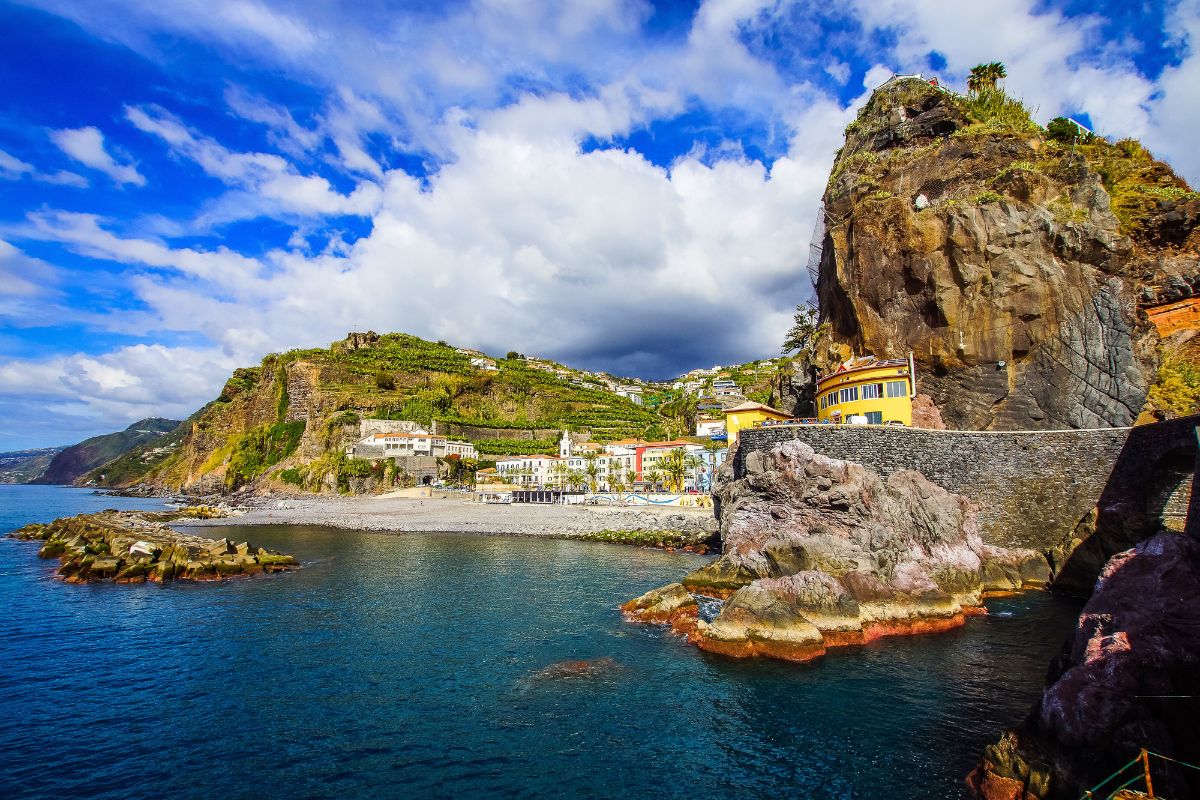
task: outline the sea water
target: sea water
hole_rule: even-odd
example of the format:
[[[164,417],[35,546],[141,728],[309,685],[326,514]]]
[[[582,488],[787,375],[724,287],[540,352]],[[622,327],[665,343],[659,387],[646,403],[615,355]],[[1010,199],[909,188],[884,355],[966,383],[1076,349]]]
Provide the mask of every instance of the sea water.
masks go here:
[[[202,584],[68,586],[53,578],[55,563],[36,559],[37,544],[0,540],[0,796],[30,798],[261,798],[553,797],[739,798],[756,797],[941,798],[966,796],[962,778],[1003,727],[1019,721],[1039,693],[1048,663],[1068,634],[1079,606],[1037,592],[989,604],[996,613],[951,632],[839,649],[808,665],[732,659],[702,653],[660,627],[625,623],[616,606],[705,562],[700,556],[598,543],[495,536],[385,534],[278,526],[206,530],[295,554],[305,567],[292,573]],[[37,519],[110,507],[150,507],[158,504],[46,487],[0,487],[0,531]]]

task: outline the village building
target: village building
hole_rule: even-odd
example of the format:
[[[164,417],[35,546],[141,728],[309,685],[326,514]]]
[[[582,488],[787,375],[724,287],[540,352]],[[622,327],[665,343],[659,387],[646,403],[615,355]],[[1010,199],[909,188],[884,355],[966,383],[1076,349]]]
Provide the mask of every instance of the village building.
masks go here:
[[[731,448],[736,444],[739,432],[743,429],[760,426],[765,423],[791,421],[792,417],[784,412],[763,404],[752,402],[745,402],[727,409],[725,419],[726,434]]]
[[[495,360],[481,355],[477,356],[471,357],[470,362],[472,366],[485,371],[498,371],[498,367]]]
[[[835,423],[912,425],[912,398],[916,395],[914,370],[911,357],[907,359],[880,360],[871,355],[845,361],[832,373],[817,379],[817,400],[818,421]]]
[[[466,459],[478,459],[478,452],[470,442],[450,439],[444,436],[429,433],[412,422],[385,420],[363,420],[360,424],[361,439],[346,447],[346,455],[357,459],[372,460],[417,456],[440,458],[454,457]],[[399,428],[399,430],[378,430],[379,427],[390,428]]]
[[[716,418],[706,418],[702,417],[697,420],[695,435],[698,437],[713,438],[719,438],[725,436],[726,432],[726,423],[724,419]]]

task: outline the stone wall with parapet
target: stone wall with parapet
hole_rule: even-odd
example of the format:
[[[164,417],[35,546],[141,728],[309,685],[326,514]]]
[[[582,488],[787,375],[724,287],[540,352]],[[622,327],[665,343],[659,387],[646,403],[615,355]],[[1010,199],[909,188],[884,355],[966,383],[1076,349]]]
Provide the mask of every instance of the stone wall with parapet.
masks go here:
[[[885,476],[899,470],[912,468],[948,490],[975,500],[981,507],[980,520],[985,541],[994,545],[1028,547],[1048,552],[1060,544],[1104,497],[1107,503],[1134,502],[1144,511],[1145,495],[1163,457],[1188,446],[1194,455],[1196,416],[1137,428],[1022,432],[947,431],[849,426],[782,426],[742,431],[735,458],[734,473],[740,472],[745,455],[752,450],[768,450],[783,441],[800,440],[826,456],[857,462]]]

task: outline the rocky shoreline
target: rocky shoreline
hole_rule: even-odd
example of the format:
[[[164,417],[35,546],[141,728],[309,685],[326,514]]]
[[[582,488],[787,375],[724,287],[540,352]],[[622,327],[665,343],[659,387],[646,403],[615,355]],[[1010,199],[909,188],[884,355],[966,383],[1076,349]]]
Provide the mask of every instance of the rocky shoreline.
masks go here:
[[[1044,694],[1025,720],[988,748],[967,782],[974,794],[984,800],[1052,800],[1076,798],[1145,749],[1177,762],[1156,758],[1152,768],[1154,789],[1166,798],[1200,797],[1200,775],[1176,762],[1200,763],[1200,695],[1200,602],[1200,541],[1187,534],[1164,531],[1111,558],[1102,571],[1094,593],[1081,613],[1074,636],[1051,666]]]
[[[939,487],[915,472],[896,472],[886,480],[859,464],[824,457],[798,441],[777,445],[770,453],[752,452],[727,463],[719,472],[716,491],[723,545],[721,557],[672,584],[642,595],[621,607],[628,620],[669,624],[701,649],[736,657],[760,656],[803,662],[824,655],[826,648],[866,643],[885,636],[931,633],[961,626],[969,616],[986,613],[981,602],[987,593],[1045,586],[1050,568],[1041,553],[984,545],[979,534],[974,504]],[[700,618],[696,596],[726,598],[720,612],[709,621]]]
[[[110,581],[120,584],[154,582],[219,580],[235,576],[277,572],[298,568],[299,564],[294,557],[244,542],[237,543],[225,538],[214,540],[173,530],[170,523],[218,518],[223,512],[206,506],[189,507],[172,512],[135,512],[110,510],[57,519],[50,523],[26,525],[9,535],[17,539],[43,542],[37,556],[44,559],[57,558],[61,564],[55,574],[69,583],[86,583]]]

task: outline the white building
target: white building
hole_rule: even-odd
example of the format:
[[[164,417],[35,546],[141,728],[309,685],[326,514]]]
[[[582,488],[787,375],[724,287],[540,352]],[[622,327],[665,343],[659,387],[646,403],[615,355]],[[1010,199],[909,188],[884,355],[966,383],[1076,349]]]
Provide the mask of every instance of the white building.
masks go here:
[[[479,369],[487,371],[499,371],[495,360],[482,356],[475,356],[470,359],[471,365]]]
[[[348,456],[361,458],[373,456],[379,458],[414,456],[431,456],[442,458],[453,455],[463,458],[477,459],[479,455],[471,442],[452,440],[420,430],[415,432],[372,433],[354,444],[348,446],[346,452]]]
[[[698,419],[696,427],[696,436],[710,438],[714,436],[718,436],[725,435],[726,431],[725,421],[722,419]]]
[[[629,385],[622,385],[615,388],[615,393],[630,400],[632,402],[639,405],[643,405],[643,391],[641,387]]]

